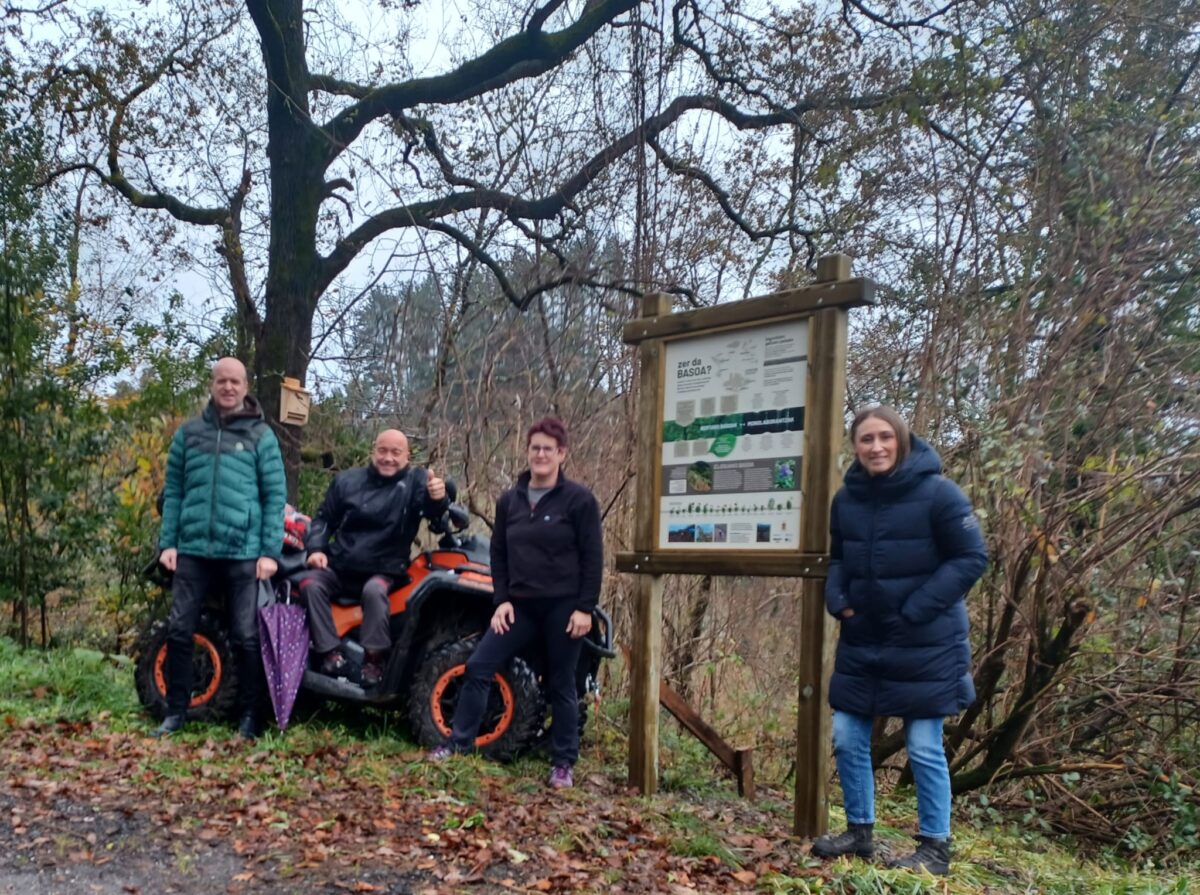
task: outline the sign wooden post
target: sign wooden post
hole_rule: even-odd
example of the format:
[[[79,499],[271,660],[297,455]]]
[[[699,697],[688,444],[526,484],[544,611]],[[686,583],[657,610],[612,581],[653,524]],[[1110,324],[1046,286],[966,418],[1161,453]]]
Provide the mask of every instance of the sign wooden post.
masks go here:
[[[827,308],[813,314],[806,426],[809,454],[804,465],[804,503],[812,510],[802,516],[801,547],[806,553],[829,553],[829,508],[838,478],[837,459],[841,452],[847,352],[847,311],[843,308]],[[796,835],[809,838],[824,834],[827,828],[830,739],[830,714],[825,703],[825,690],[831,669],[827,668],[833,654],[833,627],[824,608],[824,578],[805,578],[802,583],[799,640],[799,693],[796,742],[794,824]],[[843,254],[822,258],[817,270],[817,282],[849,279],[850,259]]]
[[[659,709],[663,580],[661,574],[638,574],[636,578],[633,647],[630,658],[630,713],[629,782],[645,795],[653,794],[657,788]],[[644,340],[639,347],[639,392],[637,410],[638,432],[653,432],[661,427],[662,341]],[[655,489],[649,484],[657,478],[657,460],[647,451],[639,451],[637,461],[636,515],[633,548],[639,552],[652,552],[655,542]],[[657,318],[671,314],[671,299],[669,295],[653,294],[643,298],[642,318]]]
[[[623,340],[639,346],[637,489],[633,550],[616,556],[616,569],[635,574],[635,623],[630,661],[631,686],[629,780],[645,795],[657,790],[659,695],[670,690],[660,684],[663,574],[790,576],[802,578],[795,829],[808,837],[826,830],[830,718],[823,702],[832,628],[824,613],[823,582],[828,560],[828,516],[842,440],[848,308],[874,302],[874,282],[852,278],[847,255],[820,258],[816,283],[748,300],[673,314],[668,297],[655,295],[644,300],[641,316],[624,327]],[[740,787],[753,790],[750,752],[729,747],[690,708],[667,706],[737,774]]]

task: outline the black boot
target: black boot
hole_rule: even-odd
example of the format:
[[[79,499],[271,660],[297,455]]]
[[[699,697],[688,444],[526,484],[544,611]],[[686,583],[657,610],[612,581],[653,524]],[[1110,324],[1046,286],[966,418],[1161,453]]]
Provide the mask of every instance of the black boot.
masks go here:
[[[386,658],[386,653],[370,651],[366,653],[361,675],[361,680],[363,688],[372,688],[378,685],[384,677]]]
[[[323,655],[319,668],[320,673],[330,677],[343,677],[347,672],[349,664],[339,649],[335,649]]]
[[[159,726],[152,731],[150,735],[155,738],[167,737],[183,729],[186,722],[186,715],[181,714],[167,714]]]
[[[262,726],[257,711],[251,710],[242,715],[239,724],[238,732],[243,739],[251,741],[256,739],[262,734]]]
[[[873,824],[848,824],[848,829],[840,834],[830,834],[814,839],[810,854],[822,858],[833,858],[850,855],[868,859],[874,856],[873,835]]]
[[[193,673],[192,665],[194,652],[193,639],[189,636],[185,642],[168,639],[165,665],[166,683],[166,717],[178,716],[181,728],[191,700],[191,692]],[[166,733],[174,733],[176,729]]]
[[[239,733],[246,739],[255,739],[262,733],[263,698],[266,691],[266,683],[259,647],[255,646],[238,650],[238,677]]]
[[[915,837],[918,845],[912,854],[890,861],[887,866],[892,868],[925,871],[938,876],[948,876],[949,870],[951,848],[949,839],[936,839],[919,835]]]

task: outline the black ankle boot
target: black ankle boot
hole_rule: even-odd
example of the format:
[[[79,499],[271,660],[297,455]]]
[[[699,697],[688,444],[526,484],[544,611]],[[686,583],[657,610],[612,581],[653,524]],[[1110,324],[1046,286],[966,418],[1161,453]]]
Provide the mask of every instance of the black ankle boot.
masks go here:
[[[887,867],[920,871],[925,871],[938,876],[948,876],[951,851],[950,839],[936,839],[919,835],[915,837],[918,845],[912,854],[890,861]]]
[[[151,732],[151,736],[155,738],[167,737],[183,729],[186,723],[186,716],[181,713],[177,714],[169,714],[165,716],[160,725]]]
[[[825,835],[814,840],[811,849],[811,854],[821,858],[833,858],[850,855],[868,859],[874,856],[873,835],[873,824],[848,824],[848,829],[842,833]]]
[[[259,720],[257,712],[251,711],[242,715],[239,724],[238,732],[241,737],[246,740],[255,740],[262,734],[262,726]]]

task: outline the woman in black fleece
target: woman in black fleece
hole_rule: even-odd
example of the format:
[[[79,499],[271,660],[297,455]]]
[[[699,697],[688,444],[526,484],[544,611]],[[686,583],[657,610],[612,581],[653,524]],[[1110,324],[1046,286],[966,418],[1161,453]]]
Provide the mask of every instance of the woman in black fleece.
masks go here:
[[[567,454],[568,434],[561,420],[548,416],[531,426],[527,434],[528,469],[498,501],[490,552],[495,610],[488,630],[468,662],[465,679],[454,716],[450,742],[431,753],[435,760],[472,749],[485,708],[492,677],[505,662],[539,636],[544,640],[547,657],[547,684],[552,714],[550,745],[552,769],[549,784],[556,789],[573,786],[572,768],[578,756],[578,705],[574,679],[582,638],[592,629],[592,610],[598,603],[603,567],[602,533],[598,503],[589,489],[566,478],[561,469]]]

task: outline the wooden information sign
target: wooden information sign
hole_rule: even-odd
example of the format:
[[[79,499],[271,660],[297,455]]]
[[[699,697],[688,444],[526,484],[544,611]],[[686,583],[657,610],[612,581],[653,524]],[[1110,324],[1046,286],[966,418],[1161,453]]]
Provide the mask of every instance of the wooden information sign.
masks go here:
[[[823,706],[830,631],[823,605],[823,579],[828,561],[828,511],[837,480],[843,426],[848,308],[874,303],[874,282],[850,277],[850,259],[842,254],[820,258],[815,284],[739,302],[673,314],[668,296],[654,295],[646,298],[641,318],[625,325],[623,340],[639,346],[639,379],[636,517],[632,552],[617,554],[617,570],[637,574],[634,640],[631,652],[630,781],[646,794],[656,791],[663,574],[790,576],[802,578],[801,663],[796,775],[796,831],[803,836],[823,833],[827,822],[828,715]]]

